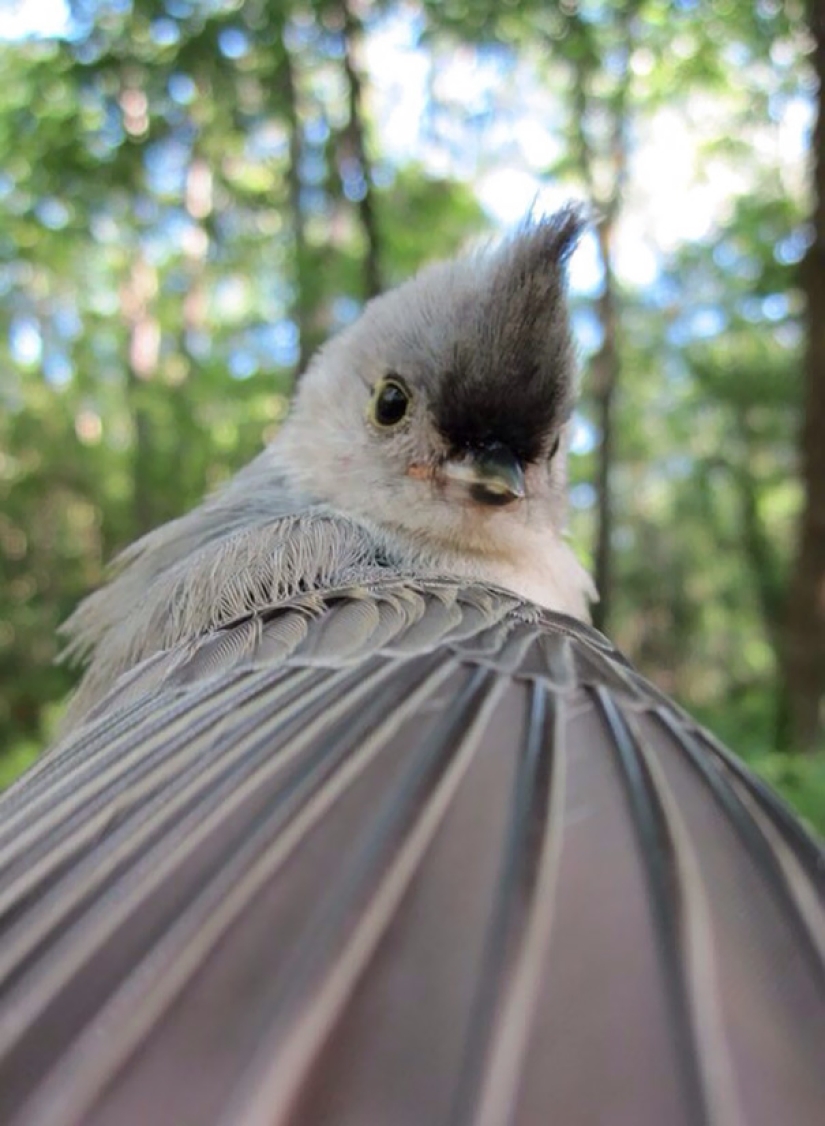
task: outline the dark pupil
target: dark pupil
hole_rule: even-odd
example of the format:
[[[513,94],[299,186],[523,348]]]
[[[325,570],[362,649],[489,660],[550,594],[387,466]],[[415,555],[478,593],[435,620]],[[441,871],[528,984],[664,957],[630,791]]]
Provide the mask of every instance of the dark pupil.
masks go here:
[[[408,397],[402,389],[393,384],[386,384],[379,393],[376,404],[376,418],[380,425],[389,426],[396,424],[402,420],[407,411]]]

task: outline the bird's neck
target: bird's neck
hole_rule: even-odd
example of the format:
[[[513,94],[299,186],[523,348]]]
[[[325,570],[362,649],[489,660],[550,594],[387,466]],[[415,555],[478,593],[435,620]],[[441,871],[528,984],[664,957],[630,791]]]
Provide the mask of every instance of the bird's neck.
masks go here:
[[[437,550],[428,550],[420,544],[410,547],[389,536],[393,556],[405,563],[408,555],[410,568],[432,575],[460,577],[493,584],[506,589],[547,609],[572,615],[586,622],[590,621],[590,603],[596,600],[597,594],[590,576],[578,560],[569,544],[554,530],[548,529],[540,534],[526,529],[524,535],[515,534],[506,551],[469,551],[439,546]]]

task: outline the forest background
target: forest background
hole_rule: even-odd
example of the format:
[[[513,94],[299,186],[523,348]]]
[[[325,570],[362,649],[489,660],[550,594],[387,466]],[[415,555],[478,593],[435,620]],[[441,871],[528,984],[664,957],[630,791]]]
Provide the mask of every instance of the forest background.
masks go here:
[[[429,260],[572,198],[587,201],[598,221],[571,263],[575,329],[583,363],[583,402],[574,422],[571,533],[603,592],[596,621],[653,680],[684,703],[784,792],[810,822],[825,831],[825,755],[822,725],[825,672],[825,160],[820,106],[825,54],[823,3],[721,0],[432,0],[6,0],[0,12],[0,782],[11,779],[45,744],[78,671],[58,663],[58,626],[83,595],[102,581],[107,562],[140,534],[190,507],[256,453],[283,419],[294,380],[319,342],[355,317],[366,299]]]

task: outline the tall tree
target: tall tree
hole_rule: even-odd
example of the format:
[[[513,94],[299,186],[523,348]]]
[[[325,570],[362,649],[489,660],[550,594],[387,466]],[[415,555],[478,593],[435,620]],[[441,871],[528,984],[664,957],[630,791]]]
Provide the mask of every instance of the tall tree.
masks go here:
[[[280,75],[284,109],[289,137],[289,150],[287,174],[290,224],[293,232],[294,248],[294,269],[292,314],[298,334],[299,347],[296,371],[299,377],[304,370],[317,342],[313,324],[313,304],[311,300],[310,260],[307,236],[307,218],[301,169],[305,155],[303,124],[300,110],[297,68],[287,41],[285,11],[276,5],[273,11],[281,14],[283,20],[278,27],[281,45]]]
[[[348,121],[341,138],[341,153],[339,158],[348,171],[342,178],[351,183],[365,242],[363,261],[363,286],[365,299],[377,295],[383,289],[381,266],[382,249],[376,207],[372,165],[368,154],[364,88],[364,81],[359,69],[358,52],[363,36],[363,30],[350,0],[338,0],[338,11],[342,26],[343,64],[347,92],[348,110]]]
[[[823,703],[825,696],[825,2],[810,0],[809,16],[814,42],[813,63],[818,85],[816,121],[811,146],[813,209],[811,218],[812,242],[802,266],[801,278],[807,301],[804,409],[800,448],[804,497],[799,529],[798,549],[788,597],[786,673],[789,700],[791,744],[807,751],[815,749],[825,730]]]
[[[595,578],[599,599],[593,610],[594,624],[603,631],[609,630],[613,598],[613,541],[614,507],[612,483],[616,445],[615,404],[620,382],[621,364],[619,295],[614,260],[614,245],[627,176],[631,73],[629,63],[634,44],[636,3],[621,4],[597,26],[587,22],[575,8],[568,19],[568,37],[572,47],[573,82],[571,89],[575,166],[593,207],[603,282],[594,305],[603,340],[591,363],[589,389],[599,436],[595,475],[596,501],[596,527],[594,548]],[[601,60],[609,50],[612,61],[608,80]]]

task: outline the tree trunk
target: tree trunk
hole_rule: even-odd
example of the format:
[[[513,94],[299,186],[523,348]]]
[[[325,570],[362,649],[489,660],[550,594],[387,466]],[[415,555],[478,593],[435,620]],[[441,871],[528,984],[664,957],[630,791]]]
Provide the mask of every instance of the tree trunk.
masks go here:
[[[121,305],[128,332],[128,357],[126,365],[126,381],[127,399],[133,420],[133,535],[143,535],[157,524],[154,508],[154,442],[151,415],[146,404],[146,385],[156,374],[159,360],[160,332],[158,323],[151,311],[151,304],[157,290],[157,273],[140,253],[135,252],[128,280],[121,293]]]
[[[366,244],[363,266],[363,280],[364,296],[368,299],[380,293],[382,289],[381,265],[381,243],[376,214],[374,189],[371,166],[367,153],[365,134],[363,84],[356,59],[361,33],[360,25],[347,0],[341,0],[340,8],[344,49],[343,64],[347,87],[349,112],[349,121],[343,135],[346,157],[356,162],[362,176],[363,186],[358,205],[358,212]]]
[[[613,557],[612,548],[613,510],[611,490],[611,472],[614,455],[614,401],[619,378],[620,362],[617,338],[617,305],[611,257],[612,217],[606,217],[598,227],[597,234],[604,271],[604,287],[597,301],[597,313],[603,332],[603,342],[591,366],[592,390],[596,407],[596,420],[600,434],[596,473],[597,519],[595,551],[595,580],[600,599],[593,608],[593,620],[595,627],[605,632],[609,627],[613,587]]]
[[[613,597],[613,504],[611,483],[615,444],[614,407],[620,372],[620,355],[618,342],[619,310],[612,254],[612,243],[627,175],[628,144],[627,139],[628,100],[631,77],[629,62],[633,41],[634,3],[622,8],[616,18],[620,46],[615,56],[618,66],[613,93],[608,95],[593,90],[592,78],[602,65],[592,28],[578,13],[570,17],[571,40],[576,42],[573,89],[573,141],[579,168],[598,221],[596,232],[604,276],[603,288],[594,308],[603,333],[602,345],[591,364],[592,392],[595,403],[595,420],[600,432],[595,483],[597,499],[597,515],[594,551],[595,581],[600,599],[593,608],[593,624],[602,631],[609,631]],[[607,120],[607,128],[591,131],[589,127],[594,113]]]
[[[289,153],[287,175],[289,207],[293,239],[294,269],[293,274],[294,297],[292,303],[291,315],[298,331],[299,347],[296,375],[300,378],[317,346],[321,343],[321,334],[313,324],[313,304],[311,297],[310,269],[306,231],[306,214],[302,196],[301,164],[304,150],[302,125],[298,102],[298,92],[293,61],[287,45],[284,41],[281,74],[283,100],[289,135]]]
[[[821,0],[813,0],[810,7],[811,29],[815,39],[814,64],[819,82],[818,112],[811,150],[814,196],[812,223],[814,240],[802,268],[802,282],[807,298],[807,343],[805,361],[804,416],[800,443],[801,469],[804,492],[797,551],[788,598],[785,671],[789,704],[790,747],[812,752],[823,735],[823,693],[825,689],[825,6]]]

